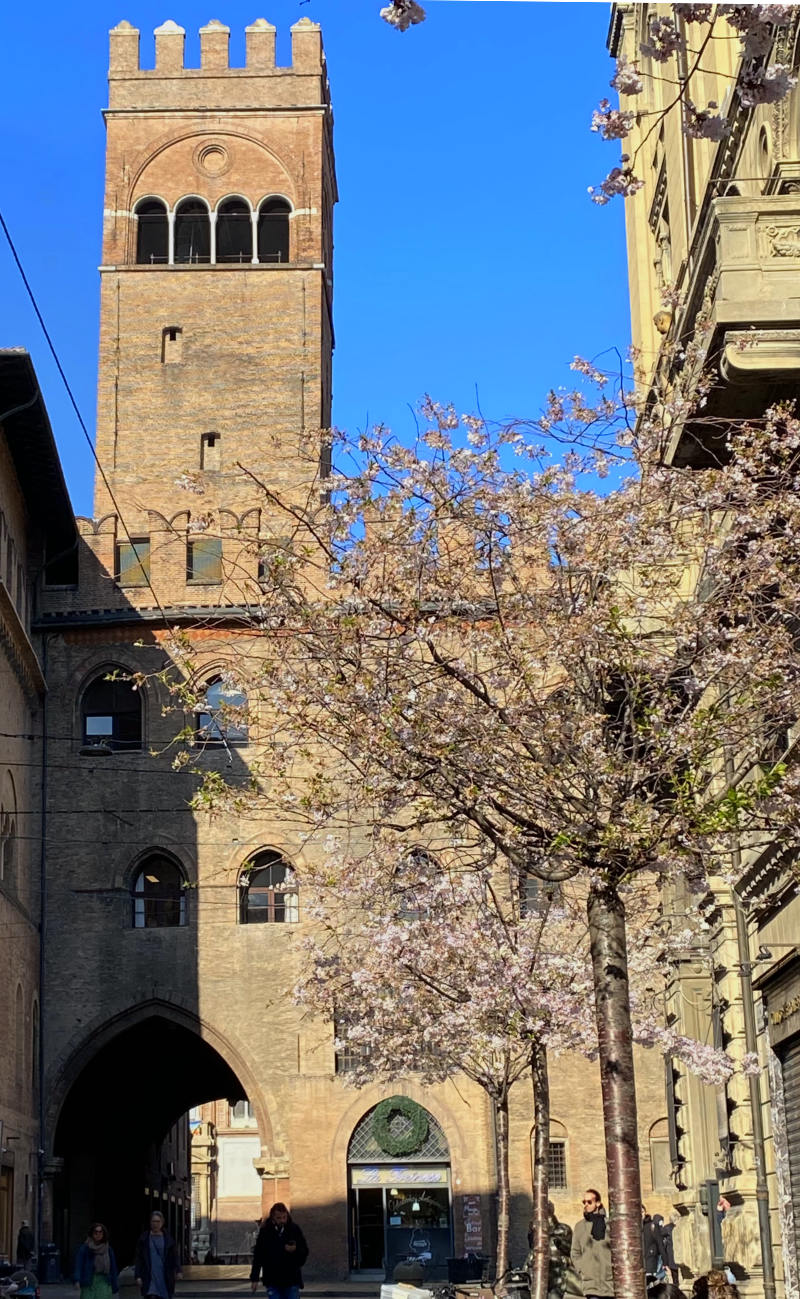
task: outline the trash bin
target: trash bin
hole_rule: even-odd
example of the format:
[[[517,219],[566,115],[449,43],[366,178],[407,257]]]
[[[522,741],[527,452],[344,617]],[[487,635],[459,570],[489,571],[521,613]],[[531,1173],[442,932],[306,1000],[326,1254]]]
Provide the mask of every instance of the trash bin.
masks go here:
[[[54,1284],[61,1281],[61,1264],[59,1247],[53,1241],[40,1245],[39,1262],[39,1279],[41,1284]]]

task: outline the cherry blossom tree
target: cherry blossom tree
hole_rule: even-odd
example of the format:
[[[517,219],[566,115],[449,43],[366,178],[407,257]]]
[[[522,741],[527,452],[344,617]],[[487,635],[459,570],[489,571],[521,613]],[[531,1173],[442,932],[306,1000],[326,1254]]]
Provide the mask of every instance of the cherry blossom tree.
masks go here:
[[[699,473],[674,470],[663,457],[673,430],[658,416],[604,396],[594,403],[578,392],[553,395],[537,427],[496,429],[428,402],[418,444],[403,447],[383,428],[354,439],[336,436],[337,473],[301,499],[283,499],[263,483],[264,508],[291,543],[263,554],[261,604],[252,611],[259,652],[231,663],[231,673],[262,710],[263,759],[254,797],[281,817],[358,834],[377,824],[409,839],[445,825],[454,841],[478,834],[516,870],[553,884],[575,877],[583,882],[593,973],[617,1294],[624,1299],[641,1293],[639,1175],[625,909],[639,889],[676,878],[684,892],[724,884],[735,836],[755,852],[781,836],[788,846],[797,840],[798,782],[794,765],[765,759],[785,721],[800,714],[795,628],[800,521],[795,476],[800,424],[788,410],[729,430],[725,463]],[[542,434],[573,443],[564,454],[548,454]],[[241,796],[215,789],[234,809]],[[611,476],[612,490],[598,491],[598,477]]]
[[[584,927],[575,927],[563,899],[549,900],[544,893],[526,910],[517,875],[497,865],[493,855],[449,849],[441,861],[398,840],[378,834],[372,852],[359,857],[328,852],[322,869],[309,868],[310,916],[317,924],[306,944],[306,972],[298,988],[299,1002],[336,1023],[337,1049],[346,1050],[355,1066],[348,1076],[358,1085],[412,1075],[430,1082],[464,1074],[491,1099],[497,1150],[497,1237],[495,1272],[502,1290],[509,1263],[509,1097],[512,1086],[526,1075],[534,1082],[535,1163],[533,1220],[544,1225],[534,1235],[533,1294],[545,1299],[548,1279],[547,1156],[549,1137],[548,1053],[577,1049],[591,1055],[596,1047],[591,1013],[591,973]]]

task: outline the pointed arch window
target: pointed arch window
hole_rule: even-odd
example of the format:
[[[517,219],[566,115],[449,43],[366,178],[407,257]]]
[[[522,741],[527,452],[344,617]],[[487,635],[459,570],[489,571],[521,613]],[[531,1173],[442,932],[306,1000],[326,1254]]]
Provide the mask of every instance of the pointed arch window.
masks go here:
[[[174,239],[174,262],[184,264],[209,263],[211,259],[210,224],[209,212],[204,202],[199,199],[188,198],[180,201],[175,210]]]
[[[258,222],[258,262],[263,263],[277,262],[282,263],[290,261],[290,225],[289,218],[292,207],[286,199],[276,197],[265,199],[260,206]]]
[[[246,201],[238,197],[232,197],[222,201],[217,207],[216,232],[216,263],[251,263],[253,256],[253,228],[250,209]]]
[[[87,687],[83,696],[81,709],[82,717],[83,745],[88,746],[105,745],[115,751],[139,750],[142,746],[142,709],[140,692],[127,680],[108,679],[108,674],[96,678]]]
[[[175,927],[187,924],[185,879],[181,870],[173,860],[161,854],[154,854],[145,860],[135,874],[132,889],[132,923],[135,928]]]
[[[137,264],[166,264],[169,259],[169,230],[166,204],[158,199],[146,199],[136,205],[135,212],[137,227],[136,234],[137,238],[136,257]]]
[[[247,695],[242,691],[225,685],[220,676],[210,682],[205,692],[202,704],[195,717],[196,742],[207,747],[242,747],[248,744]]]
[[[293,923],[299,920],[299,902],[297,877],[291,864],[276,850],[267,850],[256,855],[248,867],[242,871],[239,884],[239,916],[241,924],[268,923]]]
[[[3,785],[2,799],[0,803],[0,882],[8,888],[14,888],[16,884],[17,828],[17,806],[15,788],[13,778],[9,770],[6,775]]]

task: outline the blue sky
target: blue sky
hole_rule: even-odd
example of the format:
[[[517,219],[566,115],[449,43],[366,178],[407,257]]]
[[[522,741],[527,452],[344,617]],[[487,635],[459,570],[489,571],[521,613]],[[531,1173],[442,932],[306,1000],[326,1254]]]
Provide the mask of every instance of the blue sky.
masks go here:
[[[575,353],[592,356],[629,341],[622,203],[596,209],[586,192],[616,161],[614,150],[589,132],[590,115],[614,71],[605,47],[610,7],[603,3],[527,3],[516,0],[427,0],[428,21],[401,35],[377,17],[381,0],[220,0],[216,7],[177,0],[86,0],[73,8],[42,0],[31,11],[6,8],[0,23],[0,94],[5,124],[0,202],[90,431],[94,429],[102,201],[108,28],[125,17],[141,29],[143,58],[152,62],[152,29],[169,16],[187,29],[187,63],[199,63],[198,28],[214,16],[230,25],[232,62],[243,63],[244,27],[262,14],[279,27],[279,62],[288,62],[288,27],[304,14],[322,23],[332,88],[340,201],[335,216],[335,299],[334,418],[339,427],[358,428],[368,421],[388,423],[403,436],[414,432],[410,408],[426,392],[465,411],[480,406],[487,418],[535,416],[549,387],[569,382],[568,362]],[[0,241],[0,346],[27,346],[37,366],[76,512],[90,514],[93,464],[4,242]]]

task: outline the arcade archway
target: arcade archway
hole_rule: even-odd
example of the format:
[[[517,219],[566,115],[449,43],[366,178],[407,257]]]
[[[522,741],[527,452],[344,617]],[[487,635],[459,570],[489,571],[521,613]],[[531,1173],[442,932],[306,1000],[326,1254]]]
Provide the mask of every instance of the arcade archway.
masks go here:
[[[187,1254],[190,1204],[188,1111],[193,1107],[222,1097],[233,1104],[247,1099],[245,1087],[221,1054],[195,1031],[157,1011],[126,1028],[101,1045],[77,1075],[63,1103],[56,1128],[53,1154],[62,1164],[54,1186],[54,1233],[66,1260],[84,1235],[89,1221],[97,1218],[107,1223],[121,1266],[132,1261],[135,1241],[153,1207],[164,1211],[170,1230]]]

